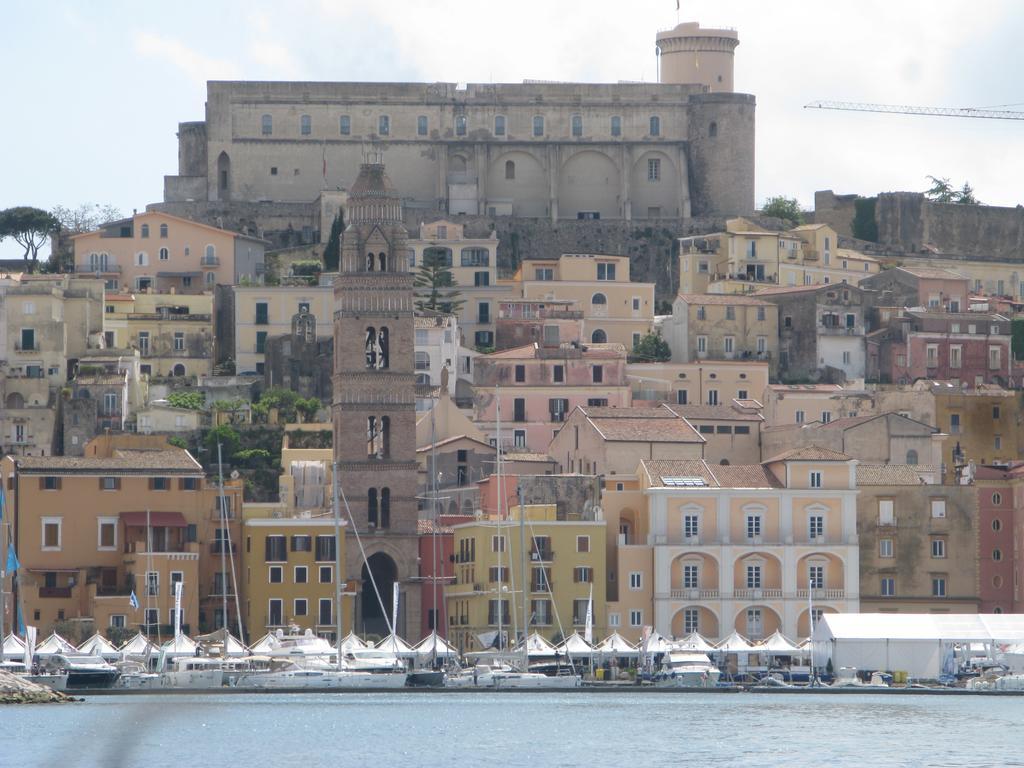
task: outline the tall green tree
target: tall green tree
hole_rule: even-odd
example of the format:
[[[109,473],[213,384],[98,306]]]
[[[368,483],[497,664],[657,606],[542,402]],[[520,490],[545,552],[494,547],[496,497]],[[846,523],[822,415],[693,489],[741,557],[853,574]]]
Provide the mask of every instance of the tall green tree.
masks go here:
[[[975,205],[981,205],[980,201],[975,197],[973,189],[967,181],[959,190],[953,187],[948,177],[939,178],[932,176],[927,176],[933,185],[923,193],[926,198],[934,202]]]
[[[762,215],[782,219],[787,221],[794,225],[799,225],[803,220],[803,213],[797,199],[779,195],[767,199],[761,211]]]
[[[333,272],[338,271],[340,260],[340,249],[341,235],[344,229],[343,213],[339,210],[333,221],[328,240],[324,253],[324,271],[329,272]]]
[[[671,349],[660,333],[660,332],[645,334],[635,345],[630,358],[636,362],[668,362],[671,358]]]
[[[59,227],[58,219],[47,211],[37,208],[21,206],[0,211],[0,239],[10,237],[25,249],[23,257],[28,270],[33,273],[38,265],[38,250]]]
[[[450,250],[429,248],[424,251],[422,263],[414,279],[414,285],[416,297],[415,306],[420,311],[431,311],[449,313],[458,313],[464,304],[454,279],[449,260]]]

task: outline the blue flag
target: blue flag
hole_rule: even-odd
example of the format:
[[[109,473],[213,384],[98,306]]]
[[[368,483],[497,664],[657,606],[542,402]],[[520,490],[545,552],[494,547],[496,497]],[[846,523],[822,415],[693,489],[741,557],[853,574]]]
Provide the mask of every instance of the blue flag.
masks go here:
[[[130,607],[134,610],[137,610],[139,607],[139,603],[136,595],[134,591],[132,591],[129,598]]]
[[[4,515],[6,504],[6,500],[3,485],[0,481],[0,522],[2,522]]]
[[[6,564],[6,569],[9,573],[14,574],[21,567],[16,554],[14,547],[10,546],[8,553]]]

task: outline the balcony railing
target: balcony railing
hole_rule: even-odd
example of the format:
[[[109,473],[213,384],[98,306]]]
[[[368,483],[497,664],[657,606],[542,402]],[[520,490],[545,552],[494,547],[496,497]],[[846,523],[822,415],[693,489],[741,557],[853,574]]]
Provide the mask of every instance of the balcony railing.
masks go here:
[[[203,255],[200,259],[200,267],[215,267],[219,266],[220,262],[219,257],[215,256],[211,256]]]
[[[33,342],[27,345],[20,342],[15,342],[15,350],[21,352],[36,352],[40,351],[40,347],[38,342]]]
[[[70,598],[72,595],[72,588],[68,586],[69,587],[39,587],[39,598]]]
[[[121,266],[117,264],[105,263],[107,264],[79,264],[75,265],[75,272],[81,274],[119,274],[122,270]]]
[[[806,599],[810,596],[813,600],[840,600],[845,599],[845,589],[839,589],[825,588],[811,590],[805,589],[797,589],[797,599]]]
[[[742,600],[782,599],[783,593],[781,589],[763,588],[765,589],[742,589],[734,590],[734,598]]]
[[[718,589],[689,588],[687,589],[671,589],[670,594],[671,599],[690,600],[699,600],[718,599],[720,594]]]

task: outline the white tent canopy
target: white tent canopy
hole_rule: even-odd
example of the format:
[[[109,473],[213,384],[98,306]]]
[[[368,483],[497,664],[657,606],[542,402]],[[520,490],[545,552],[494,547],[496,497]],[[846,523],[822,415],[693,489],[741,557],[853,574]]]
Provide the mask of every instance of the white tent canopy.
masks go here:
[[[1024,614],[870,614],[826,614],[816,623],[812,640],[814,665],[824,668],[831,660],[833,668],[850,667],[873,670],[906,671],[913,677],[936,678],[949,669],[953,646],[972,643],[982,643],[994,648],[998,645],[1024,642]]]
[[[25,652],[25,643],[17,636],[13,634],[9,634],[3,639],[2,650],[0,657],[10,659],[15,659],[20,661],[23,657]]]
[[[578,632],[574,632],[555,648],[560,653],[575,657],[590,657],[593,653],[593,649]]]
[[[598,654],[608,656],[639,656],[639,651],[616,632],[613,633],[600,642],[593,650]]]
[[[198,646],[196,642],[186,635],[179,635],[167,641],[161,646],[161,651],[168,656],[195,655]]]
[[[778,630],[773,634],[755,645],[754,650],[772,655],[795,655],[800,653],[800,649]]]
[[[651,633],[646,645],[646,653],[654,655],[666,653],[673,649],[673,644],[656,630]],[[643,647],[641,643],[641,648]]]
[[[418,643],[414,649],[419,656],[426,658],[431,658],[435,655],[442,658],[453,658],[458,656],[457,650],[444,639],[439,636],[435,631]]]
[[[78,649],[81,653],[99,656],[108,659],[116,659],[120,658],[120,653],[116,647],[108,640],[98,633],[96,633],[82,644]]]
[[[680,650],[689,650],[703,652],[709,652],[715,650],[714,646],[706,640],[703,636],[696,632],[693,632],[683,638],[673,643],[674,648]]]
[[[157,647],[140,632],[119,648],[120,654],[125,657],[147,657],[157,652]]]
[[[378,642],[375,646],[376,650],[388,651],[400,657],[411,658],[416,656],[416,651],[403,639],[396,634],[392,633]]]
[[[526,638],[526,645],[527,655],[531,657],[554,657],[556,654],[555,646],[535,631]],[[514,648],[514,652],[521,653],[523,649],[521,642]]]
[[[227,629],[223,627],[205,635],[200,635],[195,638],[197,644],[202,645],[207,653],[211,655],[219,655],[223,654],[230,657],[240,657],[249,655],[249,649],[237,638],[230,633]]]
[[[370,647],[366,642],[353,633],[350,633],[343,638],[340,645],[342,654],[360,650],[364,650]]]
[[[748,653],[757,651],[753,645],[744,637],[734,630],[729,636],[716,645],[714,650],[718,652],[731,653]]]
[[[56,654],[77,653],[78,649],[68,641],[55,632],[35,648],[35,653],[42,656]]]
[[[277,648],[278,646],[276,639],[271,633],[268,633],[263,636],[250,647],[250,651],[254,654],[264,654]]]

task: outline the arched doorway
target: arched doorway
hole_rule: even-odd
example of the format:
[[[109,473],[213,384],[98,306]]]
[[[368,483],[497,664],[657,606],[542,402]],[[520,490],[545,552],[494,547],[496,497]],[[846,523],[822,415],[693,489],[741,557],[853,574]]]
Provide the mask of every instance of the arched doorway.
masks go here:
[[[361,619],[359,629],[365,634],[375,634],[382,637],[388,634],[389,615],[386,620],[384,611],[390,612],[392,604],[394,584],[397,578],[397,567],[393,559],[386,554],[379,552],[369,556],[361,571],[362,586],[360,608]],[[379,602],[374,587],[374,581],[380,594]],[[373,580],[369,577],[372,572]]]

